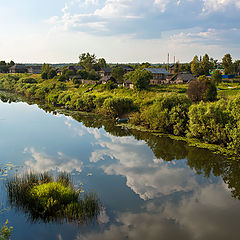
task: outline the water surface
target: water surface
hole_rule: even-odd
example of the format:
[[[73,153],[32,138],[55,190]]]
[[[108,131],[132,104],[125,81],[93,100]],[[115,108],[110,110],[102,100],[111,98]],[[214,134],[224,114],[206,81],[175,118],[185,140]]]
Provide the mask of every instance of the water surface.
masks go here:
[[[175,141],[165,137],[158,137],[148,133],[114,127],[110,122],[102,122],[98,118],[79,115],[72,117],[47,112],[35,105],[19,102],[0,102],[0,163],[2,167],[9,163],[13,163],[16,167],[8,173],[9,175],[28,169],[53,172],[66,171],[71,174],[76,186],[82,186],[85,192],[96,192],[102,203],[103,209],[96,223],[79,226],[75,224],[63,223],[51,223],[47,224],[40,222],[34,223],[30,222],[27,215],[13,207],[9,210],[0,215],[0,224],[8,218],[10,225],[14,227],[12,239],[57,239],[61,240],[82,239],[112,239],[116,240],[127,239],[137,240],[142,239],[182,239],[186,240],[231,239],[239,239],[240,228],[240,204],[238,199],[240,195],[240,168],[238,162],[230,162],[220,155],[216,155],[207,150],[190,147],[180,141]],[[0,197],[3,209],[9,206],[4,185],[6,177],[0,175]]]

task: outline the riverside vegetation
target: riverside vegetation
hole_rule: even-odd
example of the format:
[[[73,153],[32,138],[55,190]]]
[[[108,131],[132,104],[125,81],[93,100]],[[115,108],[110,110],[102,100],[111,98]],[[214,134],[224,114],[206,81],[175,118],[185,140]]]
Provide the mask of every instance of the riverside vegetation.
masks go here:
[[[81,189],[75,189],[69,175],[65,173],[59,173],[57,177],[54,180],[53,176],[46,172],[45,173],[37,174],[30,172],[29,173],[25,173],[20,176],[15,176],[9,179],[6,184],[8,196],[10,201],[10,204],[24,211],[29,217],[31,221],[41,220],[45,222],[55,221],[59,222],[63,221],[76,222],[79,224],[87,223],[90,221],[94,221],[100,212],[100,204],[98,198],[93,194],[88,194],[82,195]]]
[[[232,83],[235,88],[230,91],[228,87],[229,83],[222,83],[218,85],[218,94],[219,98],[213,102],[206,100],[215,100],[203,98],[201,102],[192,102],[187,95],[187,85],[156,86],[144,90],[138,91],[121,87],[116,88],[110,85],[84,84],[73,80],[65,82],[60,81],[60,77],[56,76],[51,79],[42,79],[40,75],[14,74],[2,74],[0,77],[0,89],[9,91],[20,94],[34,101],[42,101],[57,107],[65,107],[70,110],[92,112],[104,115],[112,118],[128,116],[131,124],[151,131],[194,139],[207,143],[219,145],[224,148],[235,154],[239,154],[240,150],[240,111],[239,107],[240,101],[240,95],[237,94],[239,89],[238,83]]]

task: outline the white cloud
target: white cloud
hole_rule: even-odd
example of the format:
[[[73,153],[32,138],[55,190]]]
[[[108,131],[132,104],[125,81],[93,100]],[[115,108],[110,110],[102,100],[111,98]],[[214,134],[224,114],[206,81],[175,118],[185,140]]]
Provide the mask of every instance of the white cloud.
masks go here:
[[[231,6],[240,8],[240,1],[238,0],[203,0],[204,5],[203,8],[203,12],[211,13],[212,12],[219,11],[223,11],[227,8],[225,7]]]
[[[25,165],[31,169],[38,172],[48,171],[55,170],[59,171],[64,172],[64,171],[70,173],[75,170],[76,171],[81,172],[82,170],[83,163],[79,160],[74,158],[70,158],[66,156],[62,153],[58,152],[56,157],[53,157],[46,154],[42,152],[38,152],[33,148],[25,148],[23,153],[30,153],[31,155],[31,159],[24,162]]]

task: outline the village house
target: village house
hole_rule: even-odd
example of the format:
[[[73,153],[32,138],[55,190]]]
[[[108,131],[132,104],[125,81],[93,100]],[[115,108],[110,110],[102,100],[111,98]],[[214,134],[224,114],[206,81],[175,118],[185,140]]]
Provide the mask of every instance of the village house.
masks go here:
[[[15,64],[15,65],[9,68],[9,73],[24,73],[28,72],[28,71],[27,67],[23,64]]]
[[[164,84],[165,82],[165,81],[169,75],[171,75],[166,69],[162,68],[145,68],[145,70],[147,70],[151,72],[153,76],[153,77],[150,81],[150,85],[157,85]]]
[[[42,66],[38,65],[32,65],[34,66],[29,66],[27,70],[28,70],[28,73],[33,74],[40,74],[41,72],[41,70]]]
[[[194,74],[188,73],[179,73],[175,75],[171,78],[170,83],[181,84],[186,84],[193,80],[197,80],[196,79],[193,75]]]
[[[130,79],[126,80],[123,84],[123,87],[133,89],[134,86],[132,81]]]

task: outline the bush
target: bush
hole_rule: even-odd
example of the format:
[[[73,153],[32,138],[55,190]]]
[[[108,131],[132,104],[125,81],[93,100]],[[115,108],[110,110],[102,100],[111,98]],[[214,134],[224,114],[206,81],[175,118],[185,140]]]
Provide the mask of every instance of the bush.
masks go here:
[[[191,101],[185,96],[173,94],[169,94],[165,95],[162,95],[155,101],[153,105],[149,107],[144,111],[142,112],[141,116],[142,124],[151,129],[159,131],[165,133],[169,133],[177,135],[184,135],[187,129],[188,117],[188,111],[191,104]]]
[[[1,226],[0,231],[0,240],[10,240],[11,232],[12,234],[13,227],[9,227],[8,229],[7,223],[8,225],[8,220],[6,220],[6,222]]]
[[[104,102],[102,107],[102,111],[104,114],[115,118],[116,117],[120,117],[124,114],[126,114],[128,113],[135,108],[133,104],[133,100],[129,98],[107,98]]]
[[[37,83],[37,80],[31,77],[22,77],[24,78],[20,78],[19,82],[24,83],[29,83],[30,84]]]
[[[19,177],[16,176],[7,181],[7,190],[10,201],[11,204],[25,211],[33,221],[41,219],[45,222],[62,220],[66,221],[76,221],[80,223],[86,221],[95,219],[99,212],[100,207],[98,198],[93,194],[88,194],[80,197],[81,189],[75,189],[68,174],[62,173],[57,177],[55,182],[53,177],[47,173],[39,174],[27,173]]]
[[[226,130],[225,125],[229,124],[230,118],[229,112],[227,110],[227,104],[223,99],[215,103],[207,103],[201,102],[197,104],[191,106],[189,112],[189,131],[188,136],[193,137],[204,140],[205,142],[225,145],[228,141],[228,135]]]

